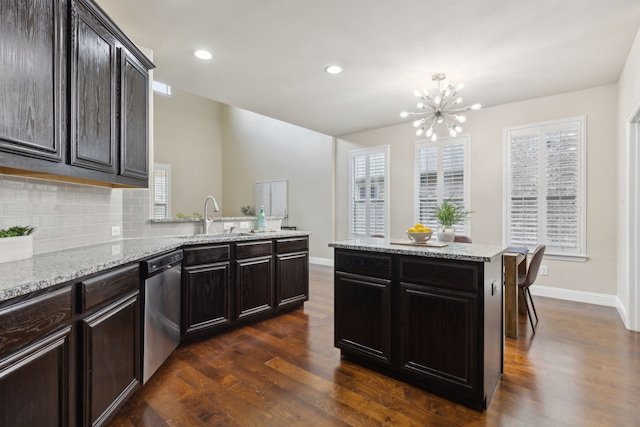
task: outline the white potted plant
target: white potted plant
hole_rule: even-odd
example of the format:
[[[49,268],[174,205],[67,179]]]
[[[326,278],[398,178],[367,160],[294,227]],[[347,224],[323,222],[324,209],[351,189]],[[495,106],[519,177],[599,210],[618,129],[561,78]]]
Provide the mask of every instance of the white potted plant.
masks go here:
[[[455,230],[453,226],[456,224],[462,224],[469,220],[469,215],[474,212],[465,210],[464,207],[450,200],[444,200],[441,205],[437,205],[432,216],[440,225],[437,230],[437,237],[439,241],[448,242],[453,242],[455,235]]]
[[[32,234],[35,228],[30,226],[14,226],[4,230],[0,228],[0,263],[8,262],[31,258],[33,255],[33,238]]]

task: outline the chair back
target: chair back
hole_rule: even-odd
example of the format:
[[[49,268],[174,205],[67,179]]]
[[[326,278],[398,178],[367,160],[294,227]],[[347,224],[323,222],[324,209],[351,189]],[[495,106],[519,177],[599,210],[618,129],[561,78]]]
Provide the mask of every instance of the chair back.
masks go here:
[[[472,243],[472,241],[470,237],[463,235],[455,235],[454,238],[454,242],[467,243]]]
[[[535,281],[537,277],[538,273],[543,257],[546,247],[545,245],[539,245],[535,249],[530,262],[527,272],[525,281],[522,286],[528,286],[532,285]]]

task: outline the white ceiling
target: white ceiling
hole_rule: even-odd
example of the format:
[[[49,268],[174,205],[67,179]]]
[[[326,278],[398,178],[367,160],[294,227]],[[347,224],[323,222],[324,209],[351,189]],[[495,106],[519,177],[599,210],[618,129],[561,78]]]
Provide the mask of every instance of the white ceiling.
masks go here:
[[[444,71],[453,84],[464,82],[464,106],[479,102],[485,107],[616,83],[640,25],[640,0],[632,0],[238,0],[98,0],[99,4],[138,45],[153,49],[156,67],[154,78],[176,88],[333,136],[401,123],[399,112],[415,108],[414,88],[432,88],[431,74]],[[195,58],[192,52],[202,47],[213,52],[213,60],[204,62]],[[329,63],[344,66],[344,72],[336,76],[327,74],[324,69]]]

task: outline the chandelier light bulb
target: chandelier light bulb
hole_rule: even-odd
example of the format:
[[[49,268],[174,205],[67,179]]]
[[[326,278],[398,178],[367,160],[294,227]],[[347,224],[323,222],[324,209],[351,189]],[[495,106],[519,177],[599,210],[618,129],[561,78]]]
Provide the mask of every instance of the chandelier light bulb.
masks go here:
[[[461,106],[463,99],[458,93],[464,86],[463,82],[455,86],[445,81],[446,77],[445,73],[437,73],[432,76],[432,80],[437,83],[437,89],[433,89],[429,90],[425,89],[414,91],[414,95],[421,101],[416,104],[420,111],[416,112],[402,112],[400,117],[418,116],[423,118],[413,121],[413,126],[420,129],[415,134],[419,136],[423,134],[432,141],[436,141],[438,137],[438,131],[442,132],[446,131],[449,136],[454,137],[462,132],[462,128],[458,123],[465,123],[467,117],[461,113],[470,110],[478,110],[482,107],[480,103],[469,106]]]

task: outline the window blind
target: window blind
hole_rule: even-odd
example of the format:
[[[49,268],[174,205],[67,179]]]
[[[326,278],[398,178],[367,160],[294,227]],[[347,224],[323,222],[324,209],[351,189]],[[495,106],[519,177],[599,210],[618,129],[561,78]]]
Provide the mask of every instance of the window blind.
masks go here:
[[[506,243],[510,246],[525,246],[532,248],[539,244],[546,244],[548,255],[584,255],[584,188],[585,184],[584,161],[584,117],[505,129],[505,141],[507,145],[507,188],[508,198],[507,202]]]
[[[416,150],[417,200],[417,211],[416,220],[434,229],[438,226],[437,222],[432,218],[436,205],[440,204],[445,200],[451,200],[466,207],[468,203],[467,160],[467,137],[444,139],[434,142],[416,142]],[[454,226],[458,234],[468,234],[467,224],[458,224]]]
[[[350,188],[349,229],[350,235],[357,236],[386,235],[388,214],[387,197],[388,167],[388,146],[374,149],[356,150],[349,153],[349,184]]]
[[[155,164],[154,167],[154,191],[153,195],[154,205],[153,219],[165,219],[170,218],[171,213],[169,208],[170,190],[170,165]]]

